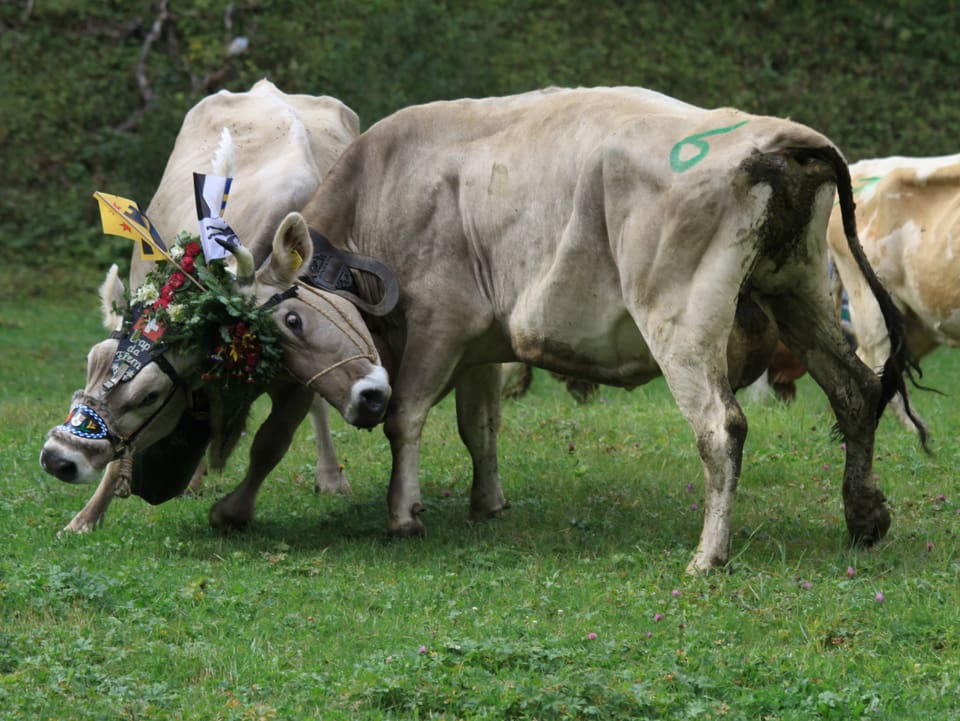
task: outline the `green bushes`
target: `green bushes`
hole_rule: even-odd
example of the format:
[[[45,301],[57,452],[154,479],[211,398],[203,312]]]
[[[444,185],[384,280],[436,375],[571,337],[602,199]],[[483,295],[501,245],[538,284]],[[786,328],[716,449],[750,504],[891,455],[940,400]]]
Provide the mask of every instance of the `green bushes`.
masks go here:
[[[149,203],[184,113],[203,96],[220,88],[243,90],[265,75],[286,91],[337,96],[359,112],[364,127],[404,105],[444,98],[504,94],[549,85],[629,84],[647,86],[704,106],[733,105],[752,112],[791,117],[820,129],[836,141],[851,159],[893,154],[928,155],[956,152],[953,132],[960,118],[960,86],[952,82],[960,18],[948,9],[905,1],[774,3],[545,2],[541,0],[374,0],[370,2],[269,0],[169,2],[169,12],[153,42],[148,41],[164,3],[64,0],[40,3],[12,2],[0,6],[0,49],[5,69],[0,75],[2,172],[0,179],[0,255],[17,262],[26,250],[45,264],[102,266],[128,256],[127,242],[103,238],[90,194],[99,188]],[[230,57],[225,50],[236,35],[250,39],[247,52]],[[147,107],[137,83],[138,66],[154,100]]]

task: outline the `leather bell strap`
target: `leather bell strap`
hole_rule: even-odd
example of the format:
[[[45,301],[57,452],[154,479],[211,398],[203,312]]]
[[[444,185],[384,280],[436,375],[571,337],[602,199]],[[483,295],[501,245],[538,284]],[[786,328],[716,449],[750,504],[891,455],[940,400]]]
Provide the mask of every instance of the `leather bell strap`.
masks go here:
[[[314,248],[314,253],[302,280],[319,289],[333,293],[349,300],[360,309],[374,316],[382,316],[394,309],[399,297],[399,284],[392,270],[384,264],[372,258],[348,252],[334,247],[326,237],[311,228],[310,233]],[[365,272],[377,277],[383,285],[383,295],[378,303],[370,303],[359,296],[359,290],[351,271]]]

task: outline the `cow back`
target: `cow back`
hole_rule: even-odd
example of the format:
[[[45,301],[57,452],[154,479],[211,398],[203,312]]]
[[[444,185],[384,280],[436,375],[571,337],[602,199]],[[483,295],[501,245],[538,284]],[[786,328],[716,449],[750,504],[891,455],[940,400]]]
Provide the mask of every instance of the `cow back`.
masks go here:
[[[236,93],[223,90],[201,101],[186,115],[157,190],[146,212],[164,239],[170,240],[182,231],[196,232],[196,225],[189,220],[196,216],[192,176],[194,172],[209,173],[223,127],[229,129],[234,141],[236,163],[233,186],[224,217],[260,263],[268,253],[274,230],[287,213],[301,207],[311,196],[337,157],[358,133],[358,116],[339,100],[327,96],[287,95],[267,80],[260,80],[248,92]],[[131,287],[138,287],[150,266],[135,257],[131,271]]]

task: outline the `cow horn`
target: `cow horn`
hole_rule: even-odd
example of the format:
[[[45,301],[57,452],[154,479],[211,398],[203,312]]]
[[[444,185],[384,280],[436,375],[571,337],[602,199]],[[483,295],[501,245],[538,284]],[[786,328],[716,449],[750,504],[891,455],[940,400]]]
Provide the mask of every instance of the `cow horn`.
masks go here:
[[[234,257],[236,261],[236,282],[238,287],[242,293],[248,294],[253,292],[255,277],[255,266],[253,256],[249,250],[239,243],[224,245]]]

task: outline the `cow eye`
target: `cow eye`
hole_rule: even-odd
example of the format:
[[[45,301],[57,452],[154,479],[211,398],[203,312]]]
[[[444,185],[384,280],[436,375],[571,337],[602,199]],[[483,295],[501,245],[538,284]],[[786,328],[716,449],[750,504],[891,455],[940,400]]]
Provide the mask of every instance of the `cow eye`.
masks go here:
[[[141,407],[145,407],[151,405],[157,401],[160,396],[159,392],[149,392],[140,403]]]
[[[285,325],[293,332],[298,335],[302,333],[302,321],[300,315],[292,311],[287,313],[284,319]]]

